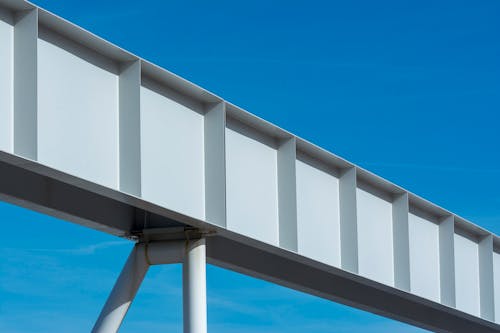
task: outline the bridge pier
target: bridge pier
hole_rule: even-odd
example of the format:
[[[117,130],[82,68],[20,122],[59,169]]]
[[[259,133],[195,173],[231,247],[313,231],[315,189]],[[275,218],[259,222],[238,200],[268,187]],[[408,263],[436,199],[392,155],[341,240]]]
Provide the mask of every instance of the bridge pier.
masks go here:
[[[205,238],[193,240],[158,241],[145,243],[137,243],[132,250],[93,328],[91,333],[117,333],[134,298],[148,270],[150,265],[183,263],[183,315],[184,333],[207,333],[206,271],[206,249]]]

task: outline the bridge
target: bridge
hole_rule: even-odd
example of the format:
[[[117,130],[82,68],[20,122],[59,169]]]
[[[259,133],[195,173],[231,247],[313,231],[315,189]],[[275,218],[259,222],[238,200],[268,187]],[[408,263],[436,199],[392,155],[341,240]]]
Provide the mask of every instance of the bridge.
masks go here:
[[[205,263],[208,263],[437,332],[500,332],[500,238],[475,224],[248,112],[212,93],[115,45],[43,9],[23,0],[0,0],[0,171],[0,199],[21,206],[129,240],[136,244],[96,322],[93,332],[117,332],[150,265],[183,263],[184,332],[202,333],[207,331]]]

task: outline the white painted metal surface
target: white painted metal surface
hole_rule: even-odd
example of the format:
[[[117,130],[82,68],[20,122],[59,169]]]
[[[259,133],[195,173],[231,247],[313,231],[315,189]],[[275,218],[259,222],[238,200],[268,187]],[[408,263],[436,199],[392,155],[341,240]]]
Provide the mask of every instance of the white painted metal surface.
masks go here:
[[[386,200],[358,187],[357,192],[358,239],[359,273],[376,281],[389,285],[394,285],[393,252],[392,210],[392,204]]]
[[[94,333],[117,333],[148,270],[150,265],[183,263],[184,267],[184,315],[189,326],[185,326],[185,332],[190,333],[206,332],[206,278],[205,265],[206,261],[205,250],[205,241],[202,239],[189,242],[174,240],[135,244],[130,254],[106,302],[92,331]]]
[[[187,248],[183,266],[183,305],[184,333],[207,333],[207,311],[206,288],[206,246],[205,239],[201,239],[189,243]]]
[[[480,293],[479,278],[479,267],[478,244],[473,240],[459,234],[455,234],[454,239],[455,243],[456,297],[456,304],[457,308],[474,315],[479,316],[480,312],[480,301],[479,297]]]
[[[226,128],[226,148],[227,196],[227,228],[245,235],[271,244],[278,245],[278,189],[277,166],[277,150],[272,138],[268,138],[262,134],[247,128],[238,123],[234,123],[232,128]],[[246,130],[248,135],[243,134]]]
[[[440,298],[440,274],[439,251],[439,227],[437,223],[411,213],[409,214],[410,264],[411,291],[416,294],[429,299],[439,302]]]
[[[12,135],[13,113],[13,56],[14,58],[13,49],[14,31],[12,23],[13,23],[13,18],[11,14],[5,11],[0,11],[0,42],[0,72],[1,73],[0,78],[0,150],[12,152],[12,146],[13,140]]]
[[[161,93],[145,87],[141,85],[141,126],[142,196],[147,200],[197,218],[204,219],[205,215],[204,202],[205,198],[204,161],[204,123],[203,110],[200,105],[194,105],[186,106],[168,97],[167,91]],[[151,82],[150,86],[154,86]],[[185,101],[188,105],[189,101]]]
[[[98,319],[91,333],[116,333],[120,327],[126,314],[129,309],[134,298],[142,282],[149,267],[147,260],[146,247],[142,244],[135,246],[130,255],[105,305],[102,310]]]
[[[118,188],[119,175],[118,130],[118,76],[107,69],[117,71],[117,66],[86,49],[74,45],[57,36],[50,36],[50,39],[61,41],[61,47],[43,39],[38,39],[38,160],[42,163],[63,171],[112,188]],[[82,52],[86,57],[82,57]]]
[[[212,232],[226,241],[237,242],[241,253],[251,249],[257,254],[272,253],[266,267],[246,257],[252,268],[241,271],[260,277],[273,272],[273,263],[284,258],[298,265],[304,265],[318,276],[327,271],[329,277],[348,276],[351,282],[370,286],[369,291],[391,292],[403,303],[409,298],[414,306],[424,306],[426,310],[448,313],[469,323],[500,322],[499,237],[359,167],[241,109],[213,94],[22,0],[0,0],[0,144],[1,170],[18,176],[26,186],[11,185],[10,179],[0,179],[0,194],[7,200],[121,236],[141,237],[151,212],[167,219],[166,226],[176,223]],[[447,324],[433,321],[423,310],[417,319],[385,304],[366,306],[353,293],[342,301],[430,328]],[[202,288],[197,269],[186,272],[186,282]],[[298,288],[291,277],[268,279]],[[324,295],[315,287],[301,287],[303,291]],[[193,310],[204,315],[197,300],[192,299]],[[78,205],[65,199],[67,191],[71,192]],[[199,325],[191,315],[187,324]],[[229,267],[237,270],[238,264],[225,262]]]
[[[297,217],[298,253],[328,264],[339,267],[341,258],[340,237],[339,183],[338,178],[333,175],[331,171],[320,169],[298,159],[296,163],[297,181]]]

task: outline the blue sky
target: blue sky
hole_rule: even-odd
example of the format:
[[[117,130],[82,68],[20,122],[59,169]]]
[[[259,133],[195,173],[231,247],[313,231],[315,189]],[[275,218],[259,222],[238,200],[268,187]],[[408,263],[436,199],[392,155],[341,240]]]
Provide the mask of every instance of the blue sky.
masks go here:
[[[234,103],[386,178],[500,235],[500,43],[499,1],[251,1],[159,1],[36,0],[37,4],[119,45],[208,89]],[[4,203],[0,207],[0,332],[88,332],[110,290],[131,247],[130,243]],[[208,270],[209,328],[212,332],[424,332],[410,326],[210,266]],[[123,327],[123,332],[181,332],[181,272],[179,266],[151,268]]]

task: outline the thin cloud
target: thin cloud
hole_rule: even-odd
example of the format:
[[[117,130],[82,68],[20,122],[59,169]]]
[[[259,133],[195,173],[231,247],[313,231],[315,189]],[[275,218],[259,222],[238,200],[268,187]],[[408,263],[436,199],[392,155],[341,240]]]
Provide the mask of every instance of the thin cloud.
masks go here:
[[[34,249],[30,251],[37,252],[56,253],[72,255],[91,255],[95,254],[99,250],[103,250],[108,249],[114,247],[128,245],[126,246],[130,246],[130,242],[120,241],[107,241],[109,242],[95,243],[97,244],[86,245],[81,247],[62,249]]]

